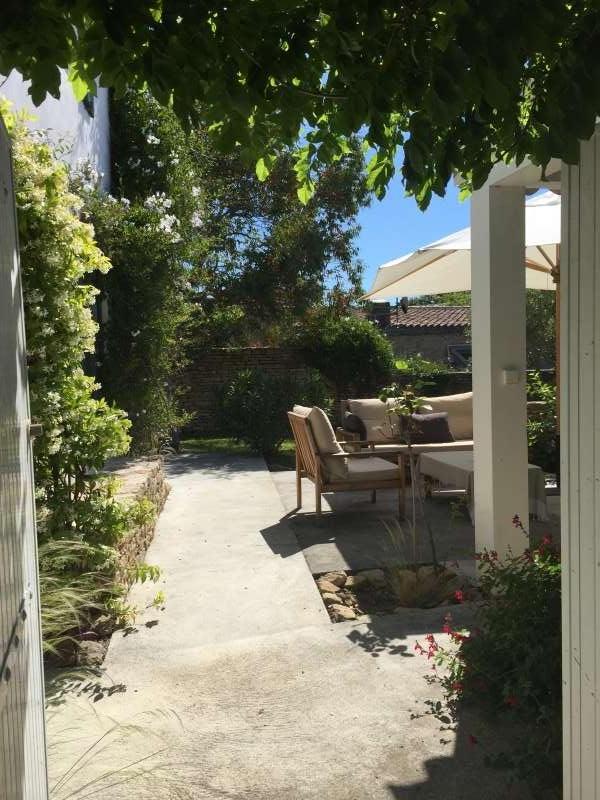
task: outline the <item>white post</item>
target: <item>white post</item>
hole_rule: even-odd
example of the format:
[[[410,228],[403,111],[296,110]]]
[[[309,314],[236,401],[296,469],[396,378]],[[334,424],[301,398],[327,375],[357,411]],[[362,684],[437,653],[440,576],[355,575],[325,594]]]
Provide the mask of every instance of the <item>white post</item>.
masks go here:
[[[524,256],[525,230],[524,187],[493,185],[493,172],[490,181],[473,194],[471,215],[472,257],[472,318],[475,534],[476,550],[495,549],[502,558],[509,547],[516,553],[523,551],[528,543],[523,533],[512,525],[513,516],[518,513],[524,525],[528,525],[528,488],[526,422],[525,274]]]
[[[564,800],[596,800],[600,795],[600,710],[598,705],[600,686],[600,413],[600,228],[600,133],[582,145],[579,168],[562,164],[561,327],[561,477],[563,649]]]

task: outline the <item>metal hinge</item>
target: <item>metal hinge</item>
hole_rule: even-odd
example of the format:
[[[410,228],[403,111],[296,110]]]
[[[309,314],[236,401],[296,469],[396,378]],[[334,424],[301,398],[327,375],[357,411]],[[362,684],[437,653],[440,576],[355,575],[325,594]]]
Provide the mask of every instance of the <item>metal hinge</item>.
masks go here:
[[[37,438],[41,436],[43,432],[43,425],[40,423],[29,423],[29,432],[30,438]]]
[[[27,615],[27,601],[32,598],[32,591],[28,589],[25,595],[22,599],[0,662],[0,713],[6,701],[9,691],[11,682],[14,678],[15,664],[19,654],[19,650],[23,645],[23,640],[24,636],[23,631]]]

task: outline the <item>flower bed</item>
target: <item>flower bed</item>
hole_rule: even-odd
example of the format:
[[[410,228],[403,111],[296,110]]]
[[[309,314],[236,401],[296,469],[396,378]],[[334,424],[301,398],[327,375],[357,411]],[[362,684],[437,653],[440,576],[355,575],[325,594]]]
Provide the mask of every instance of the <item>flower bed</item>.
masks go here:
[[[359,620],[366,615],[395,613],[407,608],[429,608],[461,602],[476,597],[476,592],[465,577],[444,566],[423,565],[418,567],[399,567],[375,568],[357,571],[332,571],[315,576],[316,583],[332,622]]]

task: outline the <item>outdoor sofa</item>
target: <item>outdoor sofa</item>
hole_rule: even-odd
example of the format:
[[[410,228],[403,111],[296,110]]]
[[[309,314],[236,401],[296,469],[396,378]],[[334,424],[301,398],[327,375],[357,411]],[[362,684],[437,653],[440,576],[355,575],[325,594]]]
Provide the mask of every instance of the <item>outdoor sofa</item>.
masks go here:
[[[399,446],[407,447],[398,433],[397,427],[392,427],[389,410],[394,401],[390,400],[385,402],[377,398],[341,400],[341,415],[342,425],[336,432],[338,438],[351,443],[356,447],[368,447],[371,451],[384,458],[389,452],[396,460]],[[458,394],[423,398],[425,414],[446,415],[448,436],[437,436],[435,441],[429,441],[414,435],[413,451],[417,455],[423,453],[464,451],[473,449],[473,432],[472,391]],[[440,426],[436,426],[438,434]]]

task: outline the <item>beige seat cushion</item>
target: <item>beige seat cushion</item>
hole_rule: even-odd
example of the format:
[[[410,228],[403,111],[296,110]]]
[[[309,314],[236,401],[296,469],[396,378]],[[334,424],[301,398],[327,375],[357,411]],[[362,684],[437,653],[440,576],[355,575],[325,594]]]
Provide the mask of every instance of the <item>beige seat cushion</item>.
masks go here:
[[[308,419],[316,447],[322,459],[325,472],[324,479],[329,480],[347,480],[347,475],[346,459],[336,458],[326,458],[330,455],[344,452],[337,440],[329,419],[323,410],[315,406],[311,408],[295,405],[292,411]]]
[[[378,457],[370,458],[349,458],[347,470],[349,480],[354,481],[387,480],[399,479],[399,470],[398,466]]]
[[[472,406],[473,392],[468,392],[459,394],[436,397],[424,397],[423,401],[430,408],[431,412],[448,412],[448,424],[451,432],[455,440],[472,440],[473,436],[473,413]]]
[[[388,408],[394,401],[390,399],[387,403],[375,398],[369,399],[352,399],[348,400],[348,405],[351,413],[356,414],[364,423],[368,440],[378,442],[388,442],[394,439],[394,433],[390,421],[390,417],[388,413]]]

